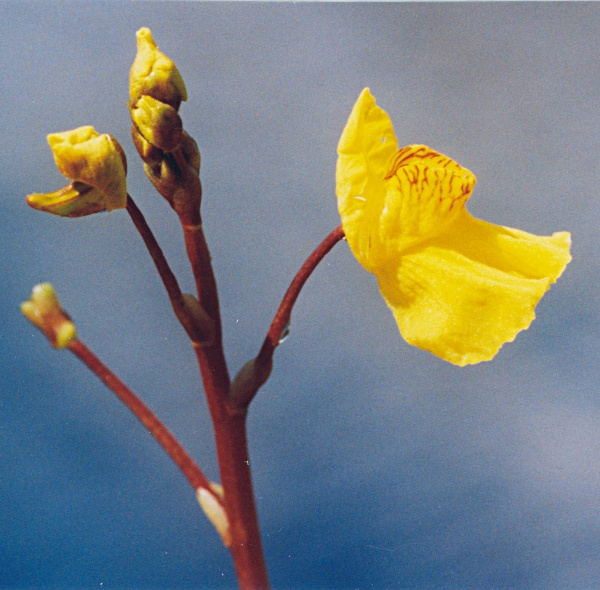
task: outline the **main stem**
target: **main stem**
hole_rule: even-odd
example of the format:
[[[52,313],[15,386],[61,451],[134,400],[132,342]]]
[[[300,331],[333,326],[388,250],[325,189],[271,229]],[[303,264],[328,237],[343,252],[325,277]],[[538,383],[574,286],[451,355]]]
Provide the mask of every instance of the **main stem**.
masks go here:
[[[187,253],[191,264],[200,305],[212,322],[212,338],[203,341],[191,338],[198,361],[207,401],[213,422],[225,509],[229,523],[231,542],[229,547],[233,558],[240,590],[269,590],[269,583],[264,558],[252,486],[246,435],[246,411],[241,411],[228,403],[231,383],[224,354],[218,294],[209,251],[203,231],[200,213],[202,188],[197,169],[187,161],[180,146],[165,156],[163,163],[169,172],[161,176],[149,174],[155,186],[175,210],[182,225]],[[186,319],[186,314],[180,313],[181,292],[159,246],[132,199],[128,197],[127,208],[154,261],[180,322]],[[134,124],[134,140],[137,131]]]
[[[241,411],[228,403],[230,380],[223,349],[221,323],[217,289],[210,256],[199,215],[198,219],[182,219],[186,247],[196,282],[199,301],[214,323],[215,333],[213,342],[209,346],[194,345],[201,373],[208,404],[214,426],[217,452],[227,514],[229,520],[232,542],[230,549],[234,562],[240,590],[266,590],[270,588],[264,557],[252,485],[246,431],[246,421],[247,411]]]

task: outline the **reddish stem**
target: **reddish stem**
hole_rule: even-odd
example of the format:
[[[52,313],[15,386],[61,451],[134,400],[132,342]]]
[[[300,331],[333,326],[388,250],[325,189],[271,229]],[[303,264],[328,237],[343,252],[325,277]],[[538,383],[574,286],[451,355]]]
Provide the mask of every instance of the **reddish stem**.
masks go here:
[[[179,442],[157,417],[109,368],[100,361],[97,356],[79,340],[75,339],[68,346],[69,350],[77,356],[135,415],[139,420],[150,432],[180,469],[195,491],[199,487],[210,490],[209,481]]]
[[[198,300],[214,324],[214,338],[212,344],[197,349],[210,365],[207,369],[208,388],[218,392],[224,400],[231,384],[224,353],[222,341],[222,330],[217,286],[212,267],[210,254],[201,223],[194,225],[186,225],[182,223],[186,248],[195,280],[198,296]],[[207,384],[203,376],[205,388]]]
[[[182,293],[175,276],[169,266],[164,254],[146,221],[142,213],[128,193],[126,208],[136,228],[140,234],[154,262],[171,302],[181,300]]]
[[[270,362],[275,348],[279,345],[283,331],[289,323],[293,307],[305,283],[320,262],[325,256],[338,242],[344,238],[344,233],[342,227],[338,226],[326,237],[308,257],[297,273],[287,290],[271,324],[261,349],[257,357],[257,364],[265,364]]]
[[[325,238],[308,257],[295,276],[287,290],[274,317],[259,353],[255,361],[255,370],[257,375],[264,375],[267,379],[272,363],[272,358],[275,350],[280,343],[283,332],[290,322],[291,314],[293,308],[302,288],[316,267],[338,242],[344,238],[344,232],[341,225],[328,234]],[[264,381],[261,377],[256,383],[255,391],[249,390],[245,399],[237,400],[240,407],[247,407]]]
[[[269,585],[262,547],[252,487],[246,437],[246,413],[228,405],[230,381],[222,344],[222,332],[217,287],[211,263],[211,258],[202,227],[199,206],[202,190],[198,175],[190,169],[181,151],[177,150],[171,155],[176,168],[177,184],[176,199],[165,189],[164,195],[178,214],[183,229],[186,248],[197,288],[198,300],[213,323],[213,337],[208,344],[201,344],[192,338],[214,427],[221,478],[224,494],[224,505],[230,525],[231,541],[230,549],[234,562],[240,590],[267,590]],[[177,313],[177,309],[173,301],[181,297],[177,284],[157,243],[133,201],[128,199],[128,210],[149,250]]]
[[[212,338],[208,343],[193,342],[214,427],[218,459],[224,495],[224,503],[230,526],[231,540],[230,550],[234,561],[240,590],[268,590],[269,584],[263,553],[250,473],[246,433],[246,411],[229,404],[230,379],[222,344],[222,332],[217,287],[212,267],[210,254],[204,235],[199,208],[202,195],[202,187],[196,170],[190,166],[180,148],[169,154],[168,160],[174,169],[174,180],[165,179],[155,185],[177,213],[183,229],[186,248],[196,285],[200,305],[213,323]]]
[[[246,411],[241,412],[228,404],[230,380],[222,344],[222,330],[217,287],[208,247],[203,230],[199,211],[187,206],[182,198],[180,208],[176,207],[183,230],[185,243],[196,285],[199,302],[213,322],[214,338],[209,345],[194,345],[199,365],[206,396],[213,423],[225,507],[230,525],[231,539],[230,549],[234,562],[240,590],[266,590],[270,588],[263,552],[252,484],[246,434]],[[192,203],[200,201],[201,185],[185,166],[180,156],[176,161],[182,173],[183,184]]]
[[[216,282],[212,268],[210,255],[201,224],[189,225],[182,223],[186,246],[197,285],[199,301],[214,322],[215,334],[213,342],[208,346],[195,346],[207,400],[214,426],[221,481],[224,491],[226,509],[231,529],[232,542],[230,549],[234,562],[240,590],[266,590],[270,587],[263,552],[252,484],[246,434],[246,411],[241,411],[227,404],[230,385],[230,380],[223,351],[220,314]]]
[[[226,511],[229,519],[232,542],[230,548],[236,571],[240,590],[268,590],[270,586],[265,563],[253,490],[246,433],[246,411],[233,410],[225,404],[219,392],[205,387],[208,403],[215,427],[215,435],[221,480],[224,491]],[[209,366],[205,357],[197,350],[201,370],[204,377]]]

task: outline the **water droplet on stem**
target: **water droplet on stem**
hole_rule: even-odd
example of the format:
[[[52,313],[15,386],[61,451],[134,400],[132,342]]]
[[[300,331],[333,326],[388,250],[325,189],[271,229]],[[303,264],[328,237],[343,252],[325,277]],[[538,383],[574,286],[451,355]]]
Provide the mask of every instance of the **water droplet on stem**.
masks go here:
[[[291,324],[291,320],[288,320],[288,321],[285,326],[281,333],[278,343],[281,344],[287,339],[290,333]]]

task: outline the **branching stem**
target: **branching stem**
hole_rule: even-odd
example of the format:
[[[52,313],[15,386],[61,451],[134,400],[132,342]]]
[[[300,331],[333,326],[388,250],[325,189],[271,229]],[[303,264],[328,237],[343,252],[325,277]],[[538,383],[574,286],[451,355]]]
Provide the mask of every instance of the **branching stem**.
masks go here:
[[[318,264],[333,247],[339,241],[345,236],[343,230],[340,225],[326,237],[308,257],[292,281],[276,313],[257,357],[248,362],[241,370],[234,381],[230,394],[232,403],[241,410],[246,409],[254,398],[261,386],[265,383],[269,376],[272,368],[274,351],[281,342],[284,331],[289,324],[292,310],[303,286]]]
[[[344,233],[342,227],[338,226],[325,238],[309,256],[299,270],[288,288],[271,324],[256,361],[258,365],[265,365],[271,362],[274,350],[279,345],[283,331],[289,323],[293,307],[305,283],[320,262],[325,256],[338,242],[344,238]]]
[[[156,416],[110,369],[99,360],[97,356],[78,339],[74,339],[69,345],[69,350],[74,354],[129,408],[154,437],[180,469],[195,491],[199,487],[210,490],[209,481],[187,452],[173,435]]]

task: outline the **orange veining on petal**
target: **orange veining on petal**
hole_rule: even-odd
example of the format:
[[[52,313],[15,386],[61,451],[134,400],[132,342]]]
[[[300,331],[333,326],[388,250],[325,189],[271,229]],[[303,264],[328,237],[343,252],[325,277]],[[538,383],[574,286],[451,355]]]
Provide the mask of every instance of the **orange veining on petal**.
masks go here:
[[[429,239],[445,229],[456,217],[471,194],[476,181],[473,174],[446,156],[423,145],[409,145],[399,150],[391,159],[385,179],[387,187],[380,221],[381,241],[386,249],[403,250],[419,241]]]

